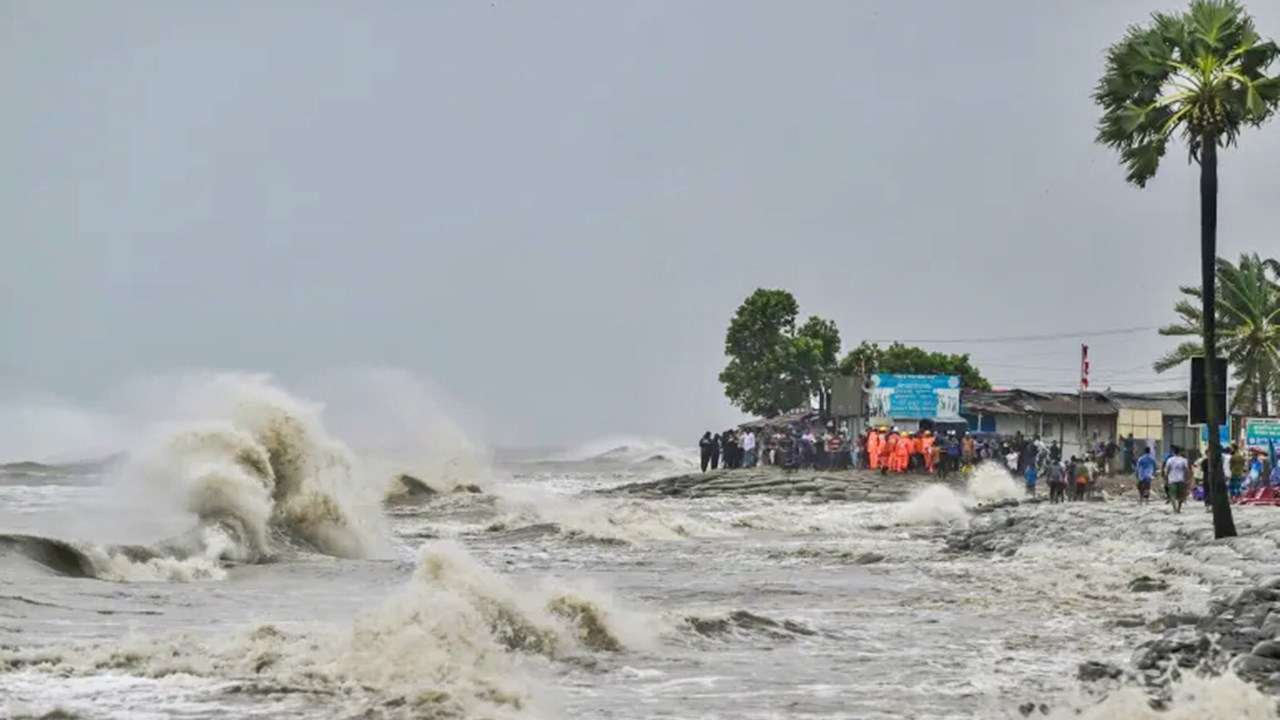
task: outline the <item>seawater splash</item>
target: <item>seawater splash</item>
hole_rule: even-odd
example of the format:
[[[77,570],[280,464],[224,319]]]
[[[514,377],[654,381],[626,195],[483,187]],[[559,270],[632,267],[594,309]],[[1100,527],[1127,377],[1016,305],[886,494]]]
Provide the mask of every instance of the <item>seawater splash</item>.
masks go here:
[[[1159,710],[1152,706],[1150,695],[1143,688],[1127,687],[1116,690],[1100,700],[1086,700],[1050,710],[1046,716],[1036,711],[1036,716],[1046,717],[1046,720],[1280,720],[1276,699],[1259,691],[1257,687],[1233,675],[1210,677],[1185,675],[1171,687],[1171,695]],[[1011,718],[1028,716],[1022,712],[1008,712],[1006,717]]]
[[[968,495],[975,500],[982,502],[992,502],[1002,500],[1021,498],[1024,493],[1024,488],[1019,486],[1017,482],[1011,478],[1010,472],[998,464],[988,461],[975,468],[966,485]]]
[[[0,647],[0,672],[32,670],[67,676],[89,676],[112,670],[142,677],[166,677],[177,673],[237,682],[230,692],[313,694],[321,703],[344,702],[346,716],[376,711],[378,717],[515,717],[546,716],[546,699],[536,691],[537,657],[545,661],[574,661],[584,654],[615,652],[632,646],[643,623],[621,616],[621,611],[601,593],[560,588],[522,589],[475,561],[464,548],[448,541],[424,545],[414,574],[405,587],[346,627],[265,625],[221,636],[152,637],[73,647]]]
[[[288,549],[303,549],[341,557],[374,557],[386,549],[386,532],[381,513],[382,481],[368,476],[351,450],[325,432],[318,409],[309,407],[272,388],[249,387],[235,387],[228,419],[169,430],[149,452],[142,453],[122,471],[175,497],[204,524],[218,527],[236,541],[227,554],[229,560],[256,561]]]
[[[121,506],[101,519],[117,526],[188,525],[193,515],[197,526],[171,539],[145,545],[62,543],[55,548],[30,539],[5,545],[38,562],[53,557],[55,564],[43,563],[58,573],[112,580],[181,580],[222,579],[220,562],[263,562],[285,553],[303,551],[348,558],[366,558],[386,555],[390,542],[381,507],[388,479],[370,472],[353,452],[327,432],[321,419],[321,407],[296,399],[260,376],[216,376],[198,379],[175,394],[171,402],[180,421],[155,424],[107,483]]]
[[[896,525],[943,525],[950,524],[965,525],[968,521],[970,504],[966,498],[947,486],[934,484],[917,490],[908,500],[895,509],[892,517]]]
[[[893,517],[895,523],[901,525],[967,525],[971,509],[981,503],[1020,498],[1023,493],[1007,471],[996,464],[988,462],[977,467],[969,478],[964,492],[958,491],[947,485],[933,484],[916,491],[908,500],[896,508]]]

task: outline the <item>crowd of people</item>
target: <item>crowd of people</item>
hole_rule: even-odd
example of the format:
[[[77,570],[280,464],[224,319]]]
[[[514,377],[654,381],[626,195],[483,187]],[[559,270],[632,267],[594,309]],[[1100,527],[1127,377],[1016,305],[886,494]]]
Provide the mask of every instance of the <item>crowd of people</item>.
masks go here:
[[[1154,481],[1161,479],[1166,501],[1178,511],[1189,496],[1208,503],[1208,493],[1204,492],[1206,459],[1193,462],[1176,446],[1157,459],[1154,448],[1126,441],[1124,447],[1113,439],[1098,440],[1083,456],[1066,456],[1057,440],[1047,444],[1038,436],[1001,436],[951,431],[934,434],[930,429],[914,433],[894,427],[877,427],[855,435],[830,423],[823,428],[795,424],[783,427],[739,428],[717,433],[705,432],[700,441],[701,470],[750,468],[761,464],[789,469],[875,469],[883,474],[912,472],[937,474],[940,478],[992,460],[1025,482],[1027,495],[1035,496],[1041,479],[1048,485],[1050,503],[1085,500],[1096,493],[1098,478],[1115,475],[1119,461],[1134,472],[1140,502],[1148,502]],[[1280,505],[1280,465],[1263,452],[1244,452],[1234,445],[1224,450],[1224,467],[1233,500],[1262,488],[1272,488]]]
[[[873,428],[856,435],[831,423],[816,431],[812,426],[792,425],[756,430],[752,428],[731,429],[720,433],[705,432],[699,443],[702,470],[749,468],[758,465],[776,466],[788,469],[861,469],[878,470],[884,474],[912,472],[934,473],[944,476],[987,460],[1005,461],[1005,456],[1015,448],[1020,454],[1028,444],[1019,436],[1007,439],[991,436],[977,437],[969,433],[920,431],[914,433],[894,427]]]

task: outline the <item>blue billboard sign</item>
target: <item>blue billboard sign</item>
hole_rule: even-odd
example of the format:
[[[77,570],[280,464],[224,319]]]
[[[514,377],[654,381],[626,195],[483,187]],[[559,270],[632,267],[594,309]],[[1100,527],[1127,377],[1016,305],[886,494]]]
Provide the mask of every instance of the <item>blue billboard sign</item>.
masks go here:
[[[1226,448],[1231,444],[1229,429],[1227,425],[1221,425],[1219,428],[1219,446]],[[1201,441],[1203,445],[1207,445],[1209,441],[1208,425],[1201,425]]]
[[[939,419],[960,420],[960,377],[952,375],[920,375],[874,374],[868,378],[869,411],[872,417],[900,419]]]

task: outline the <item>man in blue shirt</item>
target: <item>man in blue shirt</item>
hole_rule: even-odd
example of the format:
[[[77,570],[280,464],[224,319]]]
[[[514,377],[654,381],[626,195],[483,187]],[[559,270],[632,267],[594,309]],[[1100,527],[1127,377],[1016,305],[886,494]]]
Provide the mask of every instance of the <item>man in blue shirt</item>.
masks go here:
[[[1141,503],[1146,504],[1149,499],[1151,484],[1155,477],[1158,465],[1149,445],[1136,463],[1137,486]]]

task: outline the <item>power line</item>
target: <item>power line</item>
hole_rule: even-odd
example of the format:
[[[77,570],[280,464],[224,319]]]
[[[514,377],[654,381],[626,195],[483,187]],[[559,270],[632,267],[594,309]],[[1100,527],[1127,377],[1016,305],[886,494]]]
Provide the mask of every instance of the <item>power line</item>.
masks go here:
[[[956,343],[981,344],[1027,342],[1067,339],[1074,339],[1131,334],[1157,330],[1161,326],[1144,326],[1094,331],[1086,331],[1037,335],[1013,336],[980,338],[922,339],[875,339],[866,341],[874,343],[933,344]]]

